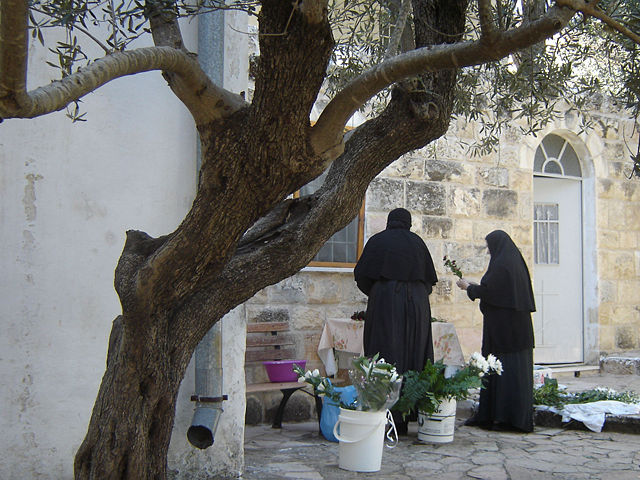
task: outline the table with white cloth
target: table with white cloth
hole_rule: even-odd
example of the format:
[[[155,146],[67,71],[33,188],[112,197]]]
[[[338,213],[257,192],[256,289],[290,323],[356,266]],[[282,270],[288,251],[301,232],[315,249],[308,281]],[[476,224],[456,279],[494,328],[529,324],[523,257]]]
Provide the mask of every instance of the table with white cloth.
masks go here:
[[[363,343],[364,321],[338,318],[334,318],[325,321],[318,347],[318,355],[324,364],[327,376],[335,375],[339,368],[350,368],[351,359],[364,355]],[[446,365],[459,366],[464,365],[464,356],[453,324],[444,322],[432,322],[432,331],[435,361],[442,360]]]
[[[327,376],[335,375],[338,371],[338,368],[349,368],[351,359],[360,356],[364,355],[363,343],[364,321],[338,318],[326,319],[318,347],[318,355],[325,366]]]
[[[442,360],[445,365],[456,366],[463,366],[465,362],[464,358],[454,324],[445,322],[432,322],[432,332],[434,352],[434,361]]]

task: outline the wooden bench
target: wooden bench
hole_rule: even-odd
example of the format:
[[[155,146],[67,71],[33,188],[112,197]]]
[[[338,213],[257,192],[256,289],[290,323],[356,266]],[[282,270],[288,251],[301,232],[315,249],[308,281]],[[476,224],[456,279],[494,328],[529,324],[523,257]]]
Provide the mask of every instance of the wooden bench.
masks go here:
[[[257,323],[248,323],[247,329],[245,363],[259,363],[263,361],[282,360],[296,360],[295,338],[288,333],[289,327],[288,322],[261,322]],[[266,392],[280,390],[283,396],[277,410],[272,424],[272,428],[281,428],[283,414],[287,403],[292,394],[299,390],[314,397],[316,409],[319,419],[322,406],[322,402],[320,398],[314,395],[309,384],[296,382],[274,382],[252,383],[246,385],[246,393]]]

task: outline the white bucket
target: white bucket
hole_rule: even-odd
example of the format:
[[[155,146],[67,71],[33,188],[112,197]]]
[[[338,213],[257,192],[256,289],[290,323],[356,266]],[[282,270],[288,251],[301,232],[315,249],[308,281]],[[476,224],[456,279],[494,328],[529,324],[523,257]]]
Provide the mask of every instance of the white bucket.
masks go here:
[[[442,401],[438,410],[432,415],[428,415],[422,412],[418,412],[418,440],[427,443],[445,443],[452,442],[454,434],[455,424],[456,407],[457,403],[455,399],[451,399]]]
[[[339,468],[346,470],[360,472],[374,472],[380,470],[382,457],[387,411],[374,412],[350,410],[340,408],[340,412],[338,420],[334,427],[334,435],[339,441]]]

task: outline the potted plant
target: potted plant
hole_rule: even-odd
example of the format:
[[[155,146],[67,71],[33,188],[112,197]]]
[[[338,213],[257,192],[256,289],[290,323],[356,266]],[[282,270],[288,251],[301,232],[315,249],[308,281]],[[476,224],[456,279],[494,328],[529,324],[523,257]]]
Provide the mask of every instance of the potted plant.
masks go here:
[[[480,353],[476,352],[471,355],[468,363],[453,373],[440,361],[433,363],[429,359],[422,371],[408,371],[404,373],[404,382],[401,396],[394,408],[399,411],[405,416],[417,411],[418,415],[418,439],[427,442],[443,443],[452,441],[455,422],[455,414],[457,401],[467,399],[471,394],[470,389],[482,388],[482,378],[493,373],[500,375],[502,371],[502,364],[494,355],[489,354],[486,360]]]
[[[391,416],[388,410],[398,399],[403,378],[398,375],[394,366],[375,355],[373,358],[359,357],[353,360],[353,367],[348,373],[356,392],[355,400],[348,404],[343,402],[340,394],[328,379],[321,376],[317,370],[304,372],[299,368],[293,368],[299,376],[299,381],[311,384],[316,394],[324,395],[339,405],[339,415],[332,431],[339,442],[339,467],[346,470],[362,472],[371,472],[380,470],[386,423]]]

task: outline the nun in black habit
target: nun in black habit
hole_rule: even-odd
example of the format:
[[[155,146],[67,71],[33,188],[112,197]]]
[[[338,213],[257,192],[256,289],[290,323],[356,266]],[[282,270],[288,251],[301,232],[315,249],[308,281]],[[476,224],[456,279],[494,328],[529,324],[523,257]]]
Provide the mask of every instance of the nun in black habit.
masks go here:
[[[422,370],[428,358],[433,362],[433,350],[429,296],[437,278],[430,252],[421,238],[411,231],[411,215],[406,209],[398,208],[389,213],[385,230],[374,235],[369,239],[354,270],[355,280],[359,289],[368,296],[364,333],[364,354],[371,357],[377,353],[388,362],[394,364],[399,374],[409,370]]]
[[[480,309],[483,315],[482,353],[485,357],[492,352],[502,363],[503,375],[492,375],[485,379],[485,387],[480,391],[479,411],[465,423],[489,429],[533,432],[533,357],[534,337],[531,313],[535,311],[535,303],[528,268],[519,250],[508,234],[501,230],[495,230],[485,237],[491,258],[488,268],[479,285],[460,278],[456,284],[465,291],[471,300],[480,299]]]

